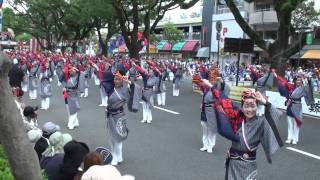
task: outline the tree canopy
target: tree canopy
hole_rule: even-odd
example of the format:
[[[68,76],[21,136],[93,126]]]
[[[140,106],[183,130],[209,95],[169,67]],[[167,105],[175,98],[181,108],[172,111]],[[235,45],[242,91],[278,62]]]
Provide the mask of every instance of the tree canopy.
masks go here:
[[[171,23],[168,23],[164,25],[163,33],[165,40],[168,40],[171,44],[175,42],[177,42],[183,39],[183,31],[178,29],[175,25]]]
[[[278,20],[277,39],[272,43],[264,40],[253,28],[249,26],[248,22],[242,17],[238,8],[233,0],[225,0],[226,4],[234,15],[236,21],[245,33],[254,41],[256,45],[267,52],[271,61],[272,66],[277,68],[280,73],[284,73],[285,64],[288,58],[299,50],[299,46],[302,40],[302,37],[295,39],[289,46],[289,36],[297,37],[292,24],[292,15],[293,11],[297,9],[301,3],[305,2],[307,0],[288,0],[274,1],[274,9],[276,12]],[[251,2],[253,0],[246,0],[247,2]]]

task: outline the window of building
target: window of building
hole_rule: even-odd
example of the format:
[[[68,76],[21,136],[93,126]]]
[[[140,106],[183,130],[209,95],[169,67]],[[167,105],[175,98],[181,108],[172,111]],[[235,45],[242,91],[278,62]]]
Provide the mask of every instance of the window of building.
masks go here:
[[[255,5],[255,12],[267,11],[271,11],[272,9],[272,5],[271,3],[261,2],[256,2]]]
[[[270,39],[274,40],[277,39],[277,32],[275,31],[265,31],[264,34],[264,39],[268,39],[266,40]]]
[[[231,12],[227,5],[225,3],[221,3],[217,5],[217,13],[215,14],[220,14],[229,13]],[[242,0],[234,0],[239,10],[239,11],[243,11],[244,9],[244,1]],[[222,0],[221,2],[223,2]]]

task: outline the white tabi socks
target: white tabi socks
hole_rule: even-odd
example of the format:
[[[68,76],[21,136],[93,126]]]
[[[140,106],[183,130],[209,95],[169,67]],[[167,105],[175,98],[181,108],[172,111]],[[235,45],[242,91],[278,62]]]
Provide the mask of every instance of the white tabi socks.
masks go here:
[[[59,78],[57,74],[56,76],[57,82],[57,86],[61,86],[62,84],[59,80]]]
[[[23,83],[22,86],[22,90],[23,92],[27,92],[28,90],[28,85]]]
[[[150,124],[152,120],[152,114],[151,107],[150,106],[152,105],[148,104],[147,105],[147,123],[149,123]]]
[[[77,113],[71,115],[69,115],[68,126],[67,124],[68,128],[68,129],[72,130],[76,127],[79,127],[79,123],[77,115]]]
[[[161,106],[162,104],[162,100],[161,93],[157,94],[157,102],[158,106]]]
[[[84,98],[88,97],[88,88],[85,88],[84,91],[84,97],[83,95]]]
[[[29,97],[32,101],[33,100],[37,99],[37,90],[29,90]]]
[[[142,119],[141,123],[151,123],[152,119],[152,113],[150,105],[151,107],[151,105],[145,102],[142,102],[143,114],[143,121]]]
[[[98,77],[94,74],[93,75],[94,78],[93,78],[96,86],[100,85],[100,81]]]
[[[147,106],[146,108],[147,103],[143,101],[142,104],[142,108],[143,112],[142,110],[143,114],[143,118],[141,122],[142,123],[146,123],[147,121]]]
[[[179,96],[179,91],[181,90],[177,89],[176,90],[176,96]]]
[[[98,106],[102,106],[107,107],[108,103],[107,104],[108,100],[108,95],[107,97],[101,88],[100,88],[101,102],[102,103]]]
[[[173,96],[176,96],[175,85],[174,83],[173,85],[173,90],[172,88],[173,92]]]
[[[46,98],[41,98],[41,108],[39,109],[48,110],[49,109],[50,103],[50,98],[48,97]]]
[[[123,162],[122,149],[122,142],[114,142],[116,141],[112,142],[111,140],[111,153],[113,157],[111,164],[112,165],[119,165],[117,164]]]
[[[199,150],[202,151],[207,151],[208,153],[212,153],[212,151],[215,145],[216,141],[216,134],[212,132],[212,129],[211,131],[209,126],[208,128],[207,122],[205,122],[201,121],[202,129],[203,129],[203,133],[202,137],[203,147]]]
[[[291,144],[296,145],[298,143],[299,139],[299,135],[300,127],[299,128],[295,120],[295,119],[289,116],[287,117],[288,127],[288,136],[286,141],[284,141],[288,144]]]
[[[175,84],[173,84],[173,96],[179,96],[179,89],[176,88]]]
[[[287,140],[285,141],[288,145],[289,144],[292,142],[293,138],[293,127],[294,129],[293,125],[294,127],[293,122],[294,124],[293,120],[294,122],[293,118],[292,118],[288,116],[287,118],[288,128],[288,133]]]
[[[162,105],[165,106],[166,102],[165,104],[166,100],[166,92],[162,92],[161,95],[162,101]]]
[[[166,93],[164,92],[157,94],[157,100],[158,106],[165,106],[166,97]]]

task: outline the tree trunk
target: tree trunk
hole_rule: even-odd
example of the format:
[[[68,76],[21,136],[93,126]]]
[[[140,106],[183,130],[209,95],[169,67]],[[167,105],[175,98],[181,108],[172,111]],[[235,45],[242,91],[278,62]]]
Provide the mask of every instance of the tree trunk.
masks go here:
[[[34,150],[30,142],[27,138],[24,128],[21,116],[14,101],[8,81],[8,72],[10,68],[11,63],[8,57],[2,53],[0,55],[0,98],[0,103],[1,107],[0,112],[0,139],[8,158],[13,176],[17,180],[41,180],[41,174],[38,159]]]
[[[72,44],[72,53],[76,53],[77,51],[76,41],[75,40]]]
[[[288,57],[285,51],[287,50],[288,46],[289,33],[290,23],[290,15],[289,15],[285,13],[278,12],[277,14],[279,23],[278,36],[277,40],[274,44],[274,45],[269,48],[269,53],[272,57],[272,61],[271,66],[276,68],[279,74],[283,76],[285,71],[286,63],[288,59]]]
[[[98,36],[99,42],[100,47],[102,51],[101,53],[104,55],[107,55],[107,49],[105,48],[107,48],[105,43],[104,42],[102,38],[101,32],[99,27],[97,27]]]
[[[134,58],[138,60],[139,60],[139,50],[137,42],[137,40],[134,41],[136,42],[132,42],[130,43],[128,48],[129,52],[129,56],[130,58]]]

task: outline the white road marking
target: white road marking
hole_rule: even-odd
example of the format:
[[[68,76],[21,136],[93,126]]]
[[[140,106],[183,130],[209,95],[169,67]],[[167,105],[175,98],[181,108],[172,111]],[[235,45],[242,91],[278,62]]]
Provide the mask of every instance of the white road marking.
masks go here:
[[[152,106],[155,108],[163,111],[177,115],[181,113],[177,112],[167,109],[157,106]],[[143,103],[141,102],[140,102],[141,104]]]
[[[181,113],[170,110],[160,107],[156,106],[153,106],[154,108],[164,111],[174,114],[178,115],[179,114]]]
[[[293,148],[294,147],[286,147],[286,149],[299,153],[300,153],[307,156],[320,160],[320,156],[315,155],[301,150]]]

